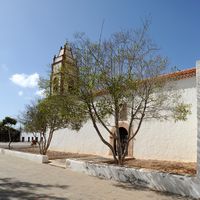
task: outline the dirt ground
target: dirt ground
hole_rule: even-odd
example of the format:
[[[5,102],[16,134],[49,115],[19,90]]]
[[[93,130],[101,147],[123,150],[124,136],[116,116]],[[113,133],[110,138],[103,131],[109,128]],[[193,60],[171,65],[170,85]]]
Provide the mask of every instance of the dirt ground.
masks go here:
[[[125,165],[129,166],[127,167],[142,168],[151,169],[160,171],[165,172],[176,174],[186,174],[195,175],[196,173],[196,163],[190,162],[185,163],[181,162],[167,161],[149,160],[131,159],[126,161],[125,160]]]
[[[165,161],[151,160],[131,159],[126,159],[126,160],[124,164],[126,167],[143,168],[161,171],[161,172],[165,172],[175,174],[184,174],[195,175],[196,173],[196,163],[194,162],[183,162]],[[86,158],[91,160],[94,159],[94,155],[84,154],[71,153],[54,151],[48,151],[48,153],[47,154],[50,160],[57,159],[76,158]],[[36,147],[31,147],[33,148],[27,148],[18,149],[16,150],[26,152],[38,154],[39,152],[38,148]],[[113,164],[113,162],[110,158],[106,161],[101,161],[105,163]],[[101,162],[98,158],[98,163]]]
[[[83,154],[71,153],[65,152],[53,151],[49,151],[48,150],[47,155],[50,161],[51,160],[57,159],[74,158],[78,158],[89,157],[87,158],[91,157],[95,157],[94,156],[87,154]],[[18,151],[26,152],[30,153],[39,154],[39,150],[38,147],[31,147],[27,148],[15,149]]]

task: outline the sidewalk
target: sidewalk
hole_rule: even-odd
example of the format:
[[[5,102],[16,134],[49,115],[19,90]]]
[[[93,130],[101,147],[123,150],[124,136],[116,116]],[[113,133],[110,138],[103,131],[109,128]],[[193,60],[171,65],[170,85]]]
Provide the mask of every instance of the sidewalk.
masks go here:
[[[49,164],[39,164],[29,161],[10,156],[0,155],[0,199],[4,200],[23,199],[33,200],[37,199],[43,199],[47,200],[51,199],[60,200],[124,200],[132,199],[137,200],[174,200],[179,199],[186,200],[186,198],[179,197],[155,192],[140,188],[118,183],[111,181],[104,180],[93,177],[88,176],[84,174],[78,173],[73,172],[68,169],[65,169],[48,165]]]

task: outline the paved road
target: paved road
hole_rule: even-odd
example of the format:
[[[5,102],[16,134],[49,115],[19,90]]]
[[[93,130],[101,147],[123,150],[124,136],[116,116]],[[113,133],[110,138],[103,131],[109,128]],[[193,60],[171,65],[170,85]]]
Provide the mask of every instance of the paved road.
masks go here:
[[[11,149],[15,149],[22,148],[30,147],[31,145],[31,143],[29,142],[12,142],[11,145]],[[6,148],[7,149],[8,148],[8,144],[10,143],[6,142],[0,142],[0,148]]]
[[[186,200],[186,198],[164,194],[159,193],[131,186],[120,184],[116,182],[104,180],[95,177],[91,177],[84,174],[73,172],[70,170],[56,167],[45,164],[38,164],[33,162],[10,156],[0,155],[0,199],[5,200],[21,199],[34,200],[49,200],[53,199],[58,200],[130,200],[172,200],[179,199]]]

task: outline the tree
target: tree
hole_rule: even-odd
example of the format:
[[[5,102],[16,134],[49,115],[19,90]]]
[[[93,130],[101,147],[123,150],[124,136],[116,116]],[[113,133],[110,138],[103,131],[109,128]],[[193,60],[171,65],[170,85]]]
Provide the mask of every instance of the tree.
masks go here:
[[[16,119],[9,117],[5,117],[2,122],[1,125],[1,127],[5,130],[6,130],[7,133],[8,131],[9,141],[8,147],[10,150],[11,146],[12,139],[11,135],[11,131],[12,133],[14,129],[13,130],[12,125],[16,125],[17,121]]]
[[[71,95],[70,99],[65,96],[54,95],[46,98],[35,103],[32,103],[32,105],[27,105],[25,110],[21,116],[20,115],[20,120],[24,127],[24,131],[35,134],[39,133],[40,137],[38,141],[39,151],[40,149],[40,154],[46,155],[48,149],[50,145],[53,135],[56,130],[69,127],[75,130],[79,130],[82,124],[84,117],[80,110],[82,109],[78,105],[74,105],[74,100]]]
[[[131,30],[118,32],[111,35],[110,39],[104,40],[101,39],[97,42],[93,42],[83,34],[77,34],[75,40],[71,45],[79,70],[78,88],[76,92],[80,102],[84,105],[96,131],[102,142],[111,150],[115,162],[121,165],[126,157],[130,141],[133,140],[138,133],[144,120],[154,119],[165,120],[174,119],[175,121],[180,120],[186,120],[187,116],[190,112],[190,105],[186,104],[182,101],[181,96],[175,89],[175,80],[168,75],[163,75],[169,71],[166,57],[161,56],[157,47],[148,36],[148,22],[145,22],[141,29],[135,30]],[[126,140],[122,141],[120,136],[119,125],[119,120],[125,120],[129,123],[128,134]],[[108,141],[104,138],[99,128],[99,125],[103,126],[107,132],[116,142],[116,148]],[[127,116],[123,119],[121,110],[125,107],[127,108]],[[115,127],[115,133],[111,132],[111,127]],[[110,122],[109,118],[114,120]]]

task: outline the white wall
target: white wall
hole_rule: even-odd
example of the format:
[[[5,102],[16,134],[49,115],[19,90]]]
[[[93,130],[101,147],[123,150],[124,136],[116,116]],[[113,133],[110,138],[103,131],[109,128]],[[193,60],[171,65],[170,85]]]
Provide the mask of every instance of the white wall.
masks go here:
[[[61,129],[55,132],[50,147],[51,150],[64,151],[68,152],[81,153],[99,155],[108,155],[109,150],[107,146],[102,143],[93,126],[91,122],[89,122],[83,126],[79,132],[73,131],[69,129]],[[103,127],[100,127],[100,131],[104,134],[102,134],[107,141],[109,141],[109,136],[106,132]]]
[[[196,85],[196,81],[195,77],[191,78],[179,80],[177,84],[177,88],[181,91],[184,102],[192,105],[191,110],[192,114],[188,116],[188,120],[183,122],[166,121],[162,122],[155,120],[143,123],[139,133],[136,137],[134,143],[134,155],[136,158],[149,159],[169,160],[188,161],[196,161],[196,157],[197,147],[196,143],[197,139],[197,110]]]
[[[197,113],[196,86],[196,81],[195,76],[191,78],[184,79],[177,81],[177,87],[183,95],[184,102],[192,105],[191,109],[192,113],[188,118],[187,122],[181,122],[167,121],[161,122],[156,120],[149,122],[144,122],[137,136],[134,141],[133,148],[133,153],[134,157],[144,159],[172,160],[183,161],[196,161],[196,153],[197,147],[196,143],[197,139]],[[78,153],[82,153],[95,154],[104,156],[108,156],[109,149],[100,140],[90,121],[77,133],[68,129],[61,129],[55,133],[51,144],[50,149],[54,150]],[[109,142],[109,136],[101,126],[101,131],[107,140]]]

